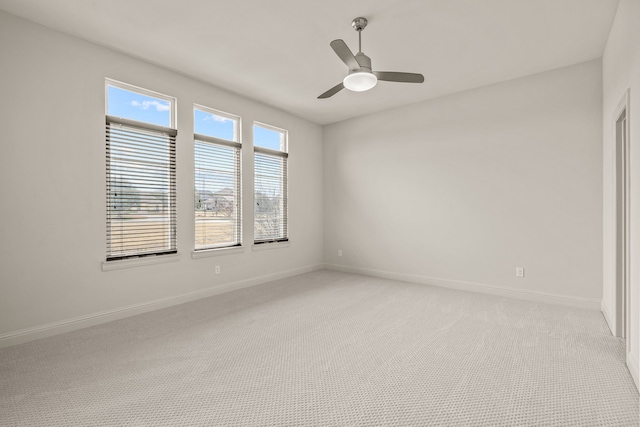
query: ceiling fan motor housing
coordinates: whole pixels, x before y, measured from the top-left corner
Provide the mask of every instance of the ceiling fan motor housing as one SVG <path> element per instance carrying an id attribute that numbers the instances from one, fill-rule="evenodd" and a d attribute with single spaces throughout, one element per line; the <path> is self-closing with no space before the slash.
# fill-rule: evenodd
<path id="1" fill-rule="evenodd" d="M 360 70 L 350 70 L 350 73 L 360 71 L 365 71 L 370 73 L 372 72 L 371 59 L 363 53 L 362 52 L 358 52 L 355 56 L 356 60 L 360 66 Z"/>

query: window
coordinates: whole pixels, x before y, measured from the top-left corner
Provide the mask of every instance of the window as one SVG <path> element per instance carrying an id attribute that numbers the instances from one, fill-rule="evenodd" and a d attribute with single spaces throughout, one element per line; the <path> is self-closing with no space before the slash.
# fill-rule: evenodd
<path id="1" fill-rule="evenodd" d="M 107 241 L 107 261 L 153 255 L 176 253 L 176 194 L 175 99 L 159 94 L 111 80 L 106 80 L 106 137 Z"/>
<path id="2" fill-rule="evenodd" d="M 254 149 L 254 239 L 256 244 L 284 241 L 288 240 L 287 175 L 288 150 L 287 141 L 287 131 L 270 126 L 256 123 L 253 127 Z"/>
<path id="3" fill-rule="evenodd" d="M 239 117 L 197 105 L 194 109 L 194 150 L 195 172 L 194 176 L 195 192 L 194 196 L 195 210 L 195 250 L 200 250 L 236 246 L 240 246 L 242 238 L 241 215 L 241 147 L 239 140 Z"/>

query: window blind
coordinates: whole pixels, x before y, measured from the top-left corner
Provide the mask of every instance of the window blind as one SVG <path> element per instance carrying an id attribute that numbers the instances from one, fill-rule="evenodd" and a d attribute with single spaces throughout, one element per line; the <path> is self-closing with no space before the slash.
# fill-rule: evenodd
<path id="1" fill-rule="evenodd" d="M 254 237 L 255 243 L 268 243 L 288 240 L 288 231 L 287 180 L 287 169 L 288 153 L 254 146 L 254 204 L 254 218 L 255 222 Z"/>
<path id="2" fill-rule="evenodd" d="M 241 189 L 240 185 L 241 171 L 241 144 L 236 142 L 221 140 L 217 138 L 196 134 L 194 138 L 195 178 L 195 250 L 200 250 L 241 245 L 242 237 L 241 214 Z"/>
<path id="3" fill-rule="evenodd" d="M 176 253 L 176 151 L 175 144 L 176 130 L 114 117 L 107 115 L 106 122 L 107 201 L 107 261 L 144 256 Z"/>

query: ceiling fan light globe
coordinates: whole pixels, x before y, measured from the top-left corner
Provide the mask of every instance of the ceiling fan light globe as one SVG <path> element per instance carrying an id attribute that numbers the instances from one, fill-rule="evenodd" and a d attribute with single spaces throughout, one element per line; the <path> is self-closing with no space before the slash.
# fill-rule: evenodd
<path id="1" fill-rule="evenodd" d="M 358 71 L 360 72 L 355 72 L 348 75 L 344 78 L 343 83 L 344 87 L 352 91 L 359 92 L 366 91 L 371 89 L 376 86 L 377 82 L 377 77 L 373 74 L 368 72 Z"/>

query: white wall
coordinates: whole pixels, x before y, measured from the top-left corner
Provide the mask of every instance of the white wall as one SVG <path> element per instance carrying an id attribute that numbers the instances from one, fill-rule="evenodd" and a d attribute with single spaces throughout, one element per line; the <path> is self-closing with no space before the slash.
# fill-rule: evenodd
<path id="1" fill-rule="evenodd" d="M 325 262 L 338 269 L 515 296 L 523 296 L 599 308 L 602 291 L 602 234 L 601 61 L 597 60 L 330 125 L 324 128 Z M 525 267 L 525 278 L 515 278 L 515 266 Z M 342 249 L 343 257 L 337 257 L 337 249 Z"/>
<path id="2" fill-rule="evenodd" d="M 119 309 L 240 282 L 245 284 L 307 270 L 322 265 L 322 127 L 280 111 L 150 64 L 0 12 L 0 111 L 2 150 L 0 157 L 0 243 L 0 345 L 12 344 L 39 336 L 87 325 L 86 317 L 105 312 L 110 315 L 92 321 L 102 321 L 133 312 L 113 313 Z M 104 88 L 107 77 L 176 97 L 178 108 L 177 172 L 178 202 L 178 251 L 182 254 L 178 262 L 103 272 L 100 266 L 106 255 Z M 245 149 L 244 154 L 244 240 L 247 247 L 243 253 L 204 259 L 191 259 L 194 238 L 192 110 L 194 102 L 242 116 Z M 251 125 L 254 120 L 288 129 L 290 141 L 290 246 L 286 248 L 252 252 L 253 225 Z M 214 276 L 214 265 L 221 265 L 222 275 Z M 68 319 L 81 320 L 69 325 Z"/>
<path id="3" fill-rule="evenodd" d="M 603 261 L 603 310 L 607 315 L 609 323 L 614 328 L 615 306 L 613 298 L 614 286 L 614 270 L 613 235 L 614 219 L 613 215 L 614 197 L 613 189 L 614 183 L 613 155 L 614 151 L 614 133 L 613 126 L 615 110 L 627 89 L 630 89 L 629 113 L 630 117 L 630 190 L 631 194 L 630 207 L 631 212 L 630 219 L 630 268 L 631 276 L 630 285 L 631 319 L 629 338 L 630 352 L 627 356 L 627 363 L 638 386 L 638 363 L 640 352 L 640 171 L 640 3 L 636 0 L 620 0 L 617 12 L 603 57 L 603 222 Z"/>

